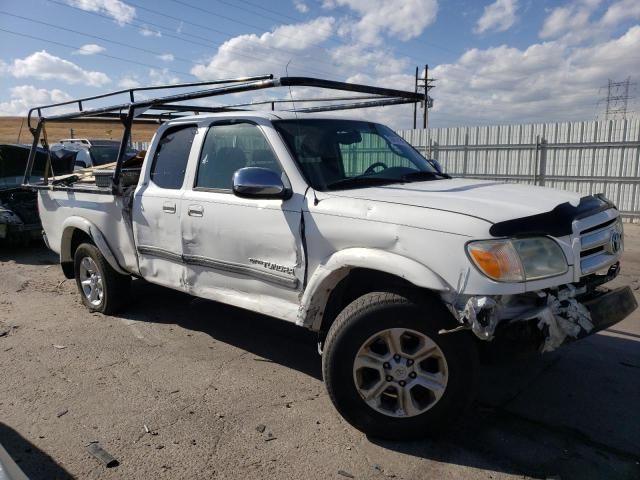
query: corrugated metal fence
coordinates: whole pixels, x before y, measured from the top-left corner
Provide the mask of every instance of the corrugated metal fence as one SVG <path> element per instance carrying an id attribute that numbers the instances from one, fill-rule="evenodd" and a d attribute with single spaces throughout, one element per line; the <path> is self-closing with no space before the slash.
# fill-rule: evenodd
<path id="1" fill-rule="evenodd" d="M 397 132 L 428 157 L 437 159 L 448 173 L 455 176 L 534 184 L 579 192 L 583 194 L 603 193 L 617 204 L 624 216 L 640 223 L 640 118 L 623 120 L 595 121 L 440 128 L 421 130 L 401 130 Z M 371 153 L 379 153 L 375 160 L 393 163 L 393 158 L 384 158 L 380 146 L 371 139 L 362 138 L 366 145 L 353 152 L 346 146 L 342 152 L 347 166 L 362 171 L 356 164 L 363 161 L 371 164 Z M 139 149 L 147 149 L 149 144 L 140 142 L 134 145 Z"/>
<path id="2" fill-rule="evenodd" d="M 530 124 L 439 128 L 423 130 L 402 130 L 398 133 L 427 156 L 438 160 L 446 171 L 454 176 L 489 179 L 520 183 L 526 183 L 575 191 L 583 194 L 602 193 L 615 202 L 625 217 L 640 222 L 640 118 L 622 120 L 594 121 Z"/>

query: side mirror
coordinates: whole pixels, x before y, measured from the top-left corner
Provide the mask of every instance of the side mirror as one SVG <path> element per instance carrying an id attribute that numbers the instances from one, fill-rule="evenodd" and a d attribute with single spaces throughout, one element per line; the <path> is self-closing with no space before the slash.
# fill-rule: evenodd
<path id="1" fill-rule="evenodd" d="M 427 162 L 439 173 L 444 173 L 441 165 L 437 160 L 433 159 L 427 159 Z"/>
<path id="2" fill-rule="evenodd" d="M 259 167 L 245 167 L 236 171 L 233 176 L 233 193 L 239 197 L 245 198 L 268 199 L 287 199 L 291 197 L 292 193 L 290 189 L 286 188 L 281 178 L 281 175 L 273 170 Z"/>

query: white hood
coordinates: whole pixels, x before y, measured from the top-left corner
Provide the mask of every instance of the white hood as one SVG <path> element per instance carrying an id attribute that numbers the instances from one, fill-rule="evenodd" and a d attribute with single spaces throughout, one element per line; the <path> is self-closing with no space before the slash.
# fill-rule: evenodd
<path id="1" fill-rule="evenodd" d="M 568 202 L 575 206 L 580 202 L 581 194 L 541 187 L 519 184 L 510 184 L 470 179 L 448 179 L 409 183 L 326 192 L 331 197 L 342 197 L 407 205 L 453 212 L 480 218 L 495 223 L 521 217 L 547 212 L 559 205 Z"/>

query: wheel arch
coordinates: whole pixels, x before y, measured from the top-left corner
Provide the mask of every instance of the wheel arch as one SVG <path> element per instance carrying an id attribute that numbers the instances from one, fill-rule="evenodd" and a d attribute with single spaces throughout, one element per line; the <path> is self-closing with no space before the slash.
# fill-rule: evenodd
<path id="1" fill-rule="evenodd" d="M 88 220 L 81 217 L 73 216 L 66 219 L 63 225 L 60 250 L 60 263 L 64 273 L 67 278 L 74 278 L 73 263 L 73 259 L 75 251 L 80 244 L 85 242 L 92 243 L 98 248 L 109 264 L 115 271 L 124 275 L 130 274 L 119 265 L 103 234 L 97 226 Z"/>
<path id="2" fill-rule="evenodd" d="M 421 293 L 427 295 L 434 295 L 438 292 L 447 291 L 451 288 L 444 279 L 426 266 L 409 258 L 393 253 L 377 250 L 358 248 L 353 248 L 337 252 L 319 266 L 311 277 L 302 297 L 297 323 L 320 333 L 322 341 L 322 332 L 326 332 L 341 309 L 357 297 L 371 291 L 390 290 Z"/>

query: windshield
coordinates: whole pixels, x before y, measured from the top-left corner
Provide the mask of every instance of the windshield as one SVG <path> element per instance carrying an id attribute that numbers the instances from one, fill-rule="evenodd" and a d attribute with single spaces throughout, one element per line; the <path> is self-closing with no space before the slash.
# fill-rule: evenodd
<path id="1" fill-rule="evenodd" d="M 89 149 L 93 162 L 95 166 L 105 165 L 106 164 L 116 162 L 118 153 L 119 146 L 91 146 Z"/>
<path id="2" fill-rule="evenodd" d="M 443 177 L 414 148 L 388 127 L 375 123 L 360 121 L 326 119 L 273 121 L 274 125 L 287 143 L 309 184 L 315 189 L 326 190 L 349 188 L 417 180 L 438 179 Z"/>
<path id="3" fill-rule="evenodd" d="M 11 189 L 19 187 L 22 184 L 28 160 L 30 148 L 16 145 L 0 145 L 0 189 Z M 37 182 L 42 180 L 47 162 L 47 154 L 42 150 L 38 149 L 36 155 L 31 176 L 28 182 Z M 52 169 L 55 174 L 65 174 L 73 171 L 73 162 L 59 154 L 54 154 L 52 157 Z"/>

